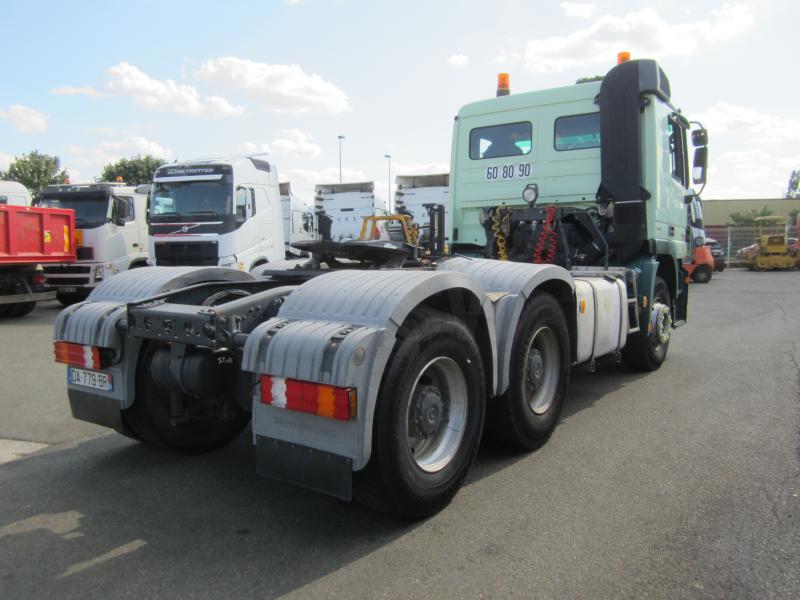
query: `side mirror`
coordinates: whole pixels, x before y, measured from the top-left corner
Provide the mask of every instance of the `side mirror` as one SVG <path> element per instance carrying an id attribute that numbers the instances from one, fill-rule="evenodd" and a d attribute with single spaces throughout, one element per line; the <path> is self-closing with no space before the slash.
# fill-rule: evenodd
<path id="1" fill-rule="evenodd" d="M 118 216 L 113 219 L 114 224 L 118 226 L 125 226 L 127 222 L 124 217 L 123 217 Z"/>
<path id="2" fill-rule="evenodd" d="M 692 180 L 694 184 L 705 184 L 707 175 L 708 149 L 706 146 L 696 147 L 694 154 L 692 174 Z"/>
<path id="3" fill-rule="evenodd" d="M 699 128 L 692 131 L 692 143 L 694 147 L 704 147 L 708 145 L 708 134 L 707 130 L 703 128 Z"/>

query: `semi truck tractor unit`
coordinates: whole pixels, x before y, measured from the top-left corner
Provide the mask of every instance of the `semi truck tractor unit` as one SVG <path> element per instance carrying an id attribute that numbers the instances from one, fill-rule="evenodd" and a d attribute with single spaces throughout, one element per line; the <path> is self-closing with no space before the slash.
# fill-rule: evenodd
<path id="1" fill-rule="evenodd" d="M 75 260 L 74 234 L 75 218 L 72 210 L 34 208 L 23 205 L 0 205 L 0 318 L 21 317 L 31 312 L 38 301 L 55 299 L 56 294 L 46 286 L 45 276 L 41 268 L 42 264 L 69 262 Z"/>
<path id="2" fill-rule="evenodd" d="M 247 271 L 266 263 L 282 260 L 285 254 L 281 199 L 276 169 L 267 161 L 256 157 L 236 157 L 197 160 L 162 166 L 155 172 L 151 193 L 148 218 L 151 264 L 159 266 L 221 266 Z"/>
<path id="3" fill-rule="evenodd" d="M 315 208 L 317 212 L 324 211 L 330 221 L 330 230 L 324 232 L 332 240 L 337 241 L 358 239 L 361 228 L 363 217 L 387 213 L 388 211 L 376 206 L 376 199 L 374 191 L 374 182 L 327 184 L 319 184 L 315 186 Z"/>
<path id="4" fill-rule="evenodd" d="M 25 186 L 15 181 L 0 180 L 0 205 L 30 206 L 32 202 L 30 193 Z"/>
<path id="5" fill-rule="evenodd" d="M 283 182 L 279 184 L 282 210 L 285 250 L 286 258 L 291 258 L 301 255 L 303 251 L 291 245 L 295 242 L 305 242 L 314 240 L 316 236 L 316 227 L 314 221 L 314 206 L 293 195 L 290 182 Z"/>
<path id="6" fill-rule="evenodd" d="M 147 247 L 146 210 L 148 186 L 128 186 L 122 183 L 96 183 L 92 184 L 60 184 L 47 186 L 38 193 L 34 202 L 37 206 L 70 209 L 74 211 L 76 227 L 75 238 L 77 261 L 71 264 L 47 265 L 44 270 L 48 286 L 56 289 L 59 301 L 66 305 L 85 299 L 96 285 L 117 273 L 130 269 L 147 265 L 148 254 Z"/>
<path id="7" fill-rule="evenodd" d="M 655 62 L 644 60 L 620 63 L 599 83 L 495 98 L 463 107 L 455 121 L 450 176 L 451 241 L 460 245 L 458 256 L 431 253 L 414 261 L 396 261 L 403 247 L 388 240 L 318 241 L 308 247 L 312 259 L 302 268 L 246 273 L 211 267 L 160 268 L 122 274 L 95 289 L 87 302 L 65 309 L 55 323 L 55 359 L 68 365 L 70 406 L 75 417 L 110 427 L 145 442 L 189 452 L 212 450 L 231 440 L 251 422 L 258 470 L 263 475 L 385 510 L 418 517 L 443 509 L 461 486 L 484 436 L 516 449 L 534 450 L 547 440 L 558 423 L 573 366 L 592 369 L 599 357 L 621 355 L 635 370 L 657 370 L 666 358 L 672 329 L 686 320 L 686 273 L 680 265 L 687 251 L 688 123 L 671 104 L 668 79 Z M 320 267 L 319 253 L 339 253 L 344 259 Z M 698 179 L 704 178 L 703 151 L 698 156 Z"/>

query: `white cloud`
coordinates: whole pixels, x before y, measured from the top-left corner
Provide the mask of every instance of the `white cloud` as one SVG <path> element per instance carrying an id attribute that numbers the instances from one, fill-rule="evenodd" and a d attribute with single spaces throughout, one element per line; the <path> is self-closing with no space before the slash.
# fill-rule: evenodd
<path id="1" fill-rule="evenodd" d="M 109 68 L 107 72 L 107 80 L 104 87 L 107 92 L 118 95 L 132 97 L 135 103 L 148 109 L 167 111 L 197 116 L 228 116 L 241 114 L 244 108 L 231 105 L 226 99 L 218 96 L 202 97 L 195 87 L 178 83 L 172 80 L 161 80 L 150 77 L 137 67 L 126 62 L 122 62 Z"/>
<path id="2" fill-rule="evenodd" d="M 277 154 L 297 158 L 314 158 L 319 157 L 322 153 L 322 149 L 319 145 L 315 143 L 313 137 L 297 129 L 287 129 L 278 133 L 279 137 L 271 143 L 272 150 Z"/>
<path id="3" fill-rule="evenodd" d="M 585 3 L 563 2 L 560 5 L 566 17 L 585 18 L 590 18 L 595 7 L 595 4 Z"/>
<path id="4" fill-rule="evenodd" d="M 740 35 L 753 24 L 754 18 L 751 8 L 745 4 L 725 4 L 719 9 L 711 12 L 710 18 L 681 23 L 667 23 L 655 9 L 648 7 L 622 16 L 606 15 L 599 17 L 587 27 L 564 36 L 555 36 L 528 41 L 525 53 L 526 64 L 529 70 L 535 72 L 548 72 L 611 62 L 619 50 L 627 50 L 635 57 L 657 57 L 669 55 L 690 55 L 701 45 L 731 39 Z"/>
<path id="5" fill-rule="evenodd" d="M 800 141 L 800 120 L 766 114 L 751 108 L 720 102 L 699 114 L 692 117 L 703 123 L 710 135 L 731 133 L 738 134 L 744 132 L 755 135 L 760 142 L 787 140 Z"/>
<path id="6" fill-rule="evenodd" d="M 15 157 L 11 155 L 0 152 L 0 171 L 6 171 L 10 165 L 15 159 Z"/>
<path id="7" fill-rule="evenodd" d="M 266 109 L 275 112 L 300 114 L 313 111 L 335 114 L 350 110 L 349 100 L 347 95 L 335 85 L 315 73 L 307 73 L 297 65 L 269 64 L 230 56 L 204 61 L 195 74 L 198 78 L 228 89 L 235 88 L 242 90 Z"/>
<path id="8" fill-rule="evenodd" d="M 64 162 L 72 167 L 79 167 L 84 170 L 98 174 L 106 164 L 123 158 L 127 158 L 137 155 L 150 155 L 165 160 L 171 160 L 175 158 L 174 151 L 156 142 L 140 136 L 131 136 L 117 140 L 101 142 L 91 146 L 73 145 L 66 146 L 67 158 Z M 78 181 L 75 174 L 74 169 L 70 168 L 70 172 L 73 181 Z"/>
<path id="9" fill-rule="evenodd" d="M 0 110 L 0 119 L 5 119 L 14 126 L 17 131 L 23 133 L 44 132 L 47 128 L 47 116 L 43 113 L 35 109 L 17 104 L 9 106 L 7 110 Z"/>
<path id="10" fill-rule="evenodd" d="M 89 86 L 77 86 L 65 85 L 51 89 L 51 93 L 58 95 L 81 95 L 94 98 L 109 96 L 108 94 Z"/>
<path id="11" fill-rule="evenodd" d="M 440 161 L 435 161 L 426 163 L 392 163 L 392 169 L 393 175 L 416 175 L 435 174 L 448 173 L 450 168 L 449 163 Z"/>
<path id="12" fill-rule="evenodd" d="M 313 170 L 296 168 L 286 170 L 285 176 L 281 176 L 281 180 L 287 180 L 291 182 L 294 193 L 301 197 L 309 199 L 313 198 L 314 188 L 315 184 L 327 184 L 339 182 L 339 167 L 330 167 L 319 170 Z M 361 169 L 346 168 L 342 168 L 342 181 L 346 183 L 349 182 L 357 182 L 370 181 Z"/>
<path id="13" fill-rule="evenodd" d="M 469 57 L 463 54 L 455 54 L 448 57 L 447 61 L 448 65 L 459 68 L 466 67 L 469 63 Z"/>

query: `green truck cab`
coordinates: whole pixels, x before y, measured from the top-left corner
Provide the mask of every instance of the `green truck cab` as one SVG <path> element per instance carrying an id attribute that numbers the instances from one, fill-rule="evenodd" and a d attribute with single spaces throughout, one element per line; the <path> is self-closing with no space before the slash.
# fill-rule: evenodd
<path id="1" fill-rule="evenodd" d="M 453 253 L 525 262 L 551 262 L 571 270 L 577 267 L 626 267 L 630 270 L 642 331 L 632 335 L 629 352 L 632 358 L 657 337 L 659 327 L 668 331 L 686 320 L 688 291 L 682 262 L 689 254 L 686 205 L 695 195 L 690 185 L 705 182 L 708 136 L 703 128 L 695 128 L 671 102 L 669 80 L 654 60 L 637 60 L 618 63 L 602 80 L 538 91 L 500 96 L 464 105 L 456 117 L 452 142 L 449 211 Z M 689 137 L 695 147 L 692 173 L 689 167 Z M 670 310 L 655 315 L 657 299 Z M 636 365 L 649 370 L 658 366 L 648 361 Z"/>

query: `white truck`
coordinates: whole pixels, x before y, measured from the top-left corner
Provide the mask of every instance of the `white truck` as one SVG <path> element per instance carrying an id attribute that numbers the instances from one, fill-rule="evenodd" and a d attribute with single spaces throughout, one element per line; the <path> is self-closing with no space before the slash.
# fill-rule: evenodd
<path id="1" fill-rule="evenodd" d="M 148 185 L 130 186 L 121 183 L 102 182 L 87 184 L 58 184 L 47 186 L 38 193 L 34 202 L 37 206 L 71 209 L 75 212 L 75 239 L 77 250 L 77 261 L 69 264 L 43 266 L 47 286 L 56 289 L 58 299 L 64 306 L 85 299 L 96 285 L 116 274 L 137 267 L 147 266 L 148 259 L 146 213 Z"/>
<path id="2" fill-rule="evenodd" d="M 289 182 L 283 182 L 279 184 L 281 199 L 286 259 L 302 255 L 302 251 L 292 246 L 292 242 L 307 242 L 315 239 L 314 209 L 312 205 L 294 195 Z"/>
<path id="3" fill-rule="evenodd" d="M 420 230 L 424 232 L 429 224 L 429 205 L 440 205 L 444 207 L 444 220 L 445 242 L 450 242 L 447 234 L 449 221 L 448 217 L 449 179 L 449 173 L 440 174 L 402 175 L 396 177 L 396 187 L 394 212 L 399 213 L 406 211 L 412 214 L 415 225 L 419 225 Z"/>
<path id="4" fill-rule="evenodd" d="M 29 190 L 23 185 L 15 181 L 0 180 L 0 205 L 30 206 L 32 200 Z"/>
<path id="5" fill-rule="evenodd" d="M 276 170 L 268 161 L 255 157 L 221 157 L 164 165 L 155 171 L 151 192 L 148 217 L 151 264 L 158 266 L 219 266 L 249 271 L 256 267 L 283 259 L 285 254 L 281 200 Z"/>
<path id="6" fill-rule="evenodd" d="M 454 125 L 450 175 L 450 237 L 458 256 L 420 255 L 412 245 L 389 240 L 317 241 L 320 251 L 343 257 L 316 270 L 314 258 L 306 268 L 246 273 L 211 267 L 158 268 L 121 274 L 94 290 L 89 301 L 61 312 L 54 326 L 55 359 L 68 365 L 68 398 L 74 417 L 113 428 L 143 441 L 187 452 L 210 451 L 232 440 L 251 423 L 257 470 L 263 475 L 389 511 L 420 517 L 444 508 L 463 483 L 485 433 L 496 442 L 529 451 L 545 443 L 558 424 L 573 366 L 592 366 L 600 356 L 619 356 L 633 369 L 652 372 L 665 362 L 673 328 L 687 321 L 688 284 L 681 262 L 687 251 L 687 204 L 695 195 L 689 185 L 705 181 L 708 137 L 704 128 L 695 129 L 672 103 L 668 78 L 654 60 L 625 61 L 610 70 L 602 81 L 518 94 L 487 99 L 462 106 Z M 689 170 L 689 137 L 694 147 L 694 174 Z"/>
<path id="7" fill-rule="evenodd" d="M 350 183 L 322 184 L 315 185 L 315 206 L 322 209 L 331 220 L 330 239 L 338 241 L 358 239 L 361 229 L 363 216 L 374 216 L 377 212 L 386 212 L 380 206 L 376 207 L 376 199 L 374 191 L 374 181 Z"/>

